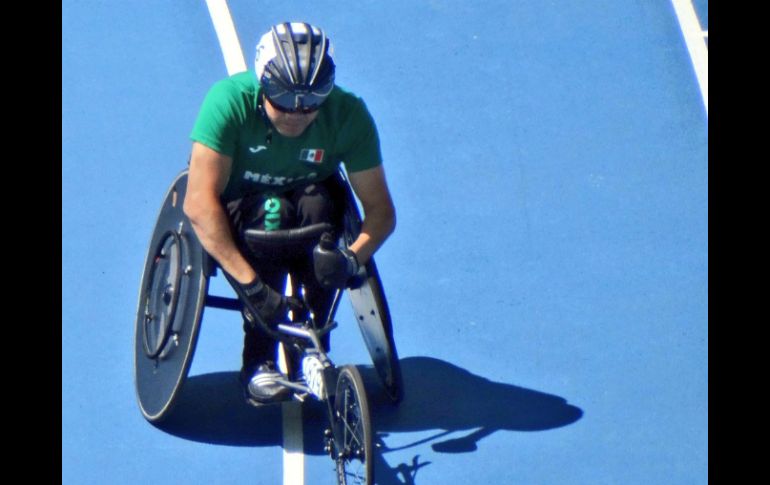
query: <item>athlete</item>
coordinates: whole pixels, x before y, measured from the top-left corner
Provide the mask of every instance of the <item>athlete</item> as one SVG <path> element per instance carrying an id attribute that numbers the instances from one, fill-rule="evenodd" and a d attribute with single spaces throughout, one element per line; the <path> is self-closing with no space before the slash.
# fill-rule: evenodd
<path id="1" fill-rule="evenodd" d="M 268 326 L 286 320 L 288 311 L 306 312 L 305 302 L 317 315 L 329 309 L 329 295 L 337 288 L 344 288 L 395 229 L 395 210 L 385 177 L 376 125 L 362 99 L 336 85 L 332 44 L 322 29 L 306 23 L 293 22 L 275 25 L 261 37 L 256 49 L 254 71 L 239 73 L 215 83 L 204 100 L 190 136 L 193 141 L 184 209 L 203 247 L 241 287 Z M 289 260 L 256 255 L 244 244 L 243 231 L 253 228 L 265 231 L 301 227 L 325 222 L 332 223 L 342 201 L 335 197 L 332 182 L 340 164 L 344 163 L 350 185 L 363 206 L 364 216 L 361 233 L 348 249 L 326 249 L 320 245 Z M 271 382 L 281 375 L 275 366 L 276 342 L 256 328 L 253 316 L 244 310 L 244 344 L 240 377 L 248 400 L 255 405 L 283 400 L 290 396 L 290 390 Z M 298 276 L 305 287 L 305 301 L 283 295 L 286 271 Z"/>

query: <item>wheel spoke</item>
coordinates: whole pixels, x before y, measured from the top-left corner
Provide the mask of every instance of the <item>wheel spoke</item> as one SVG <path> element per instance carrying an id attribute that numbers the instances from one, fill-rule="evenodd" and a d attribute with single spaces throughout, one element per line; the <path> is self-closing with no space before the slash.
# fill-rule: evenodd
<path id="1" fill-rule="evenodd" d="M 366 400 L 365 390 L 359 372 L 353 367 L 345 367 L 341 373 L 337 386 L 337 401 L 335 405 L 335 418 L 339 440 L 335 444 L 335 451 L 334 458 L 336 462 L 338 483 L 342 485 L 357 484 L 371 485 L 373 478 L 373 472 L 371 458 L 371 437 L 370 424 L 368 420 L 368 404 Z"/>
<path id="2" fill-rule="evenodd" d="M 357 434 L 357 431 L 359 423 L 357 421 L 355 428 L 351 428 L 345 419 L 343 422 L 346 428 L 350 433 L 352 440 L 346 440 L 346 445 L 354 441 L 360 448 L 362 443 Z"/>
<path id="3" fill-rule="evenodd" d="M 344 435 L 345 451 L 348 451 L 349 445 L 354 442 L 359 448 L 363 447 L 363 444 L 358 432 L 360 424 L 360 418 L 356 418 L 352 428 L 348 418 L 351 412 L 355 408 L 349 403 L 350 393 L 350 389 L 347 388 L 344 397 L 344 405 L 342 418 L 341 420 L 344 427 Z"/>

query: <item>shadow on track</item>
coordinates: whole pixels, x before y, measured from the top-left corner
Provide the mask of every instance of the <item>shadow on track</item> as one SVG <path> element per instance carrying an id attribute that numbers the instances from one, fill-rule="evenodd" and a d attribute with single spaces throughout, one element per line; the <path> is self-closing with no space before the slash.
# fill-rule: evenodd
<path id="1" fill-rule="evenodd" d="M 443 435 L 453 431 L 468 430 L 474 431 L 462 438 L 436 443 L 431 447 L 436 451 L 448 453 L 474 451 L 479 440 L 498 430 L 519 431 L 542 431 L 568 425 L 580 419 L 583 413 L 578 407 L 568 404 L 564 398 L 504 383 L 494 382 L 471 373 L 450 363 L 430 357 L 411 357 L 400 360 L 405 384 L 405 400 L 397 407 L 390 406 L 372 392 L 372 414 L 376 431 L 384 432 L 406 432 L 432 430 L 444 430 Z M 363 368 L 362 373 L 369 389 L 375 391 L 376 377 L 372 368 Z"/>
<path id="2" fill-rule="evenodd" d="M 390 467 L 383 455 L 391 451 L 407 449 L 430 443 L 433 451 L 440 453 L 474 452 L 483 438 L 499 430 L 532 432 L 543 431 L 568 425 L 582 418 L 583 411 L 560 397 L 504 383 L 490 381 L 447 362 L 429 357 L 409 357 L 401 360 L 406 397 L 398 407 L 389 405 L 372 366 L 360 366 L 369 395 L 378 451 L 375 461 L 377 483 L 383 485 L 414 485 L 417 471 L 431 462 L 419 462 L 419 455 L 414 456 L 412 462 Z M 236 372 L 224 372 L 189 377 L 185 383 L 175 407 L 166 420 L 156 426 L 161 430 L 182 438 L 201 442 L 239 446 L 273 446 L 282 444 L 280 406 L 268 406 L 258 409 L 244 403 Z M 323 431 L 326 419 L 323 404 L 310 400 L 303 406 L 305 445 L 305 454 L 322 455 Z M 396 448 L 389 448 L 384 441 L 390 433 L 415 432 L 437 430 L 436 435 Z M 459 438 L 445 439 L 448 435 L 469 432 Z"/>
<path id="3" fill-rule="evenodd" d="M 395 466 L 388 465 L 384 455 L 388 452 L 416 447 L 429 443 L 435 453 L 459 453 L 476 451 L 483 438 L 499 430 L 532 432 L 549 430 L 574 423 L 582 417 L 583 411 L 560 397 L 504 383 L 494 382 L 471 373 L 450 363 L 430 357 L 409 357 L 401 360 L 405 388 L 404 401 L 397 407 L 392 406 L 376 393 L 381 389 L 373 368 L 361 369 L 373 404 L 371 411 L 379 452 L 375 458 L 376 482 L 380 485 L 414 485 L 418 470 L 430 464 L 429 460 L 420 462 L 420 454 L 415 455 L 410 463 L 401 463 Z M 428 431 L 437 430 L 435 435 L 398 448 L 389 448 L 385 442 L 390 433 Z M 443 439 L 452 434 L 469 432 L 459 438 Z"/>
<path id="4" fill-rule="evenodd" d="M 162 422 L 155 424 L 157 428 L 184 439 L 208 443 L 238 446 L 267 446 L 282 445 L 282 431 L 281 410 L 280 406 L 266 406 L 262 408 L 256 408 L 245 403 L 237 372 L 221 372 L 188 377 L 183 386 L 174 408 Z"/>

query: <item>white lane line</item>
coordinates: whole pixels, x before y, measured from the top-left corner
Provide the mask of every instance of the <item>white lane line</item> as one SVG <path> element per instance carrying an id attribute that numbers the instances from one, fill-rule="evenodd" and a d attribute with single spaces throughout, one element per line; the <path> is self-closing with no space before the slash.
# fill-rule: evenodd
<path id="1" fill-rule="evenodd" d="M 299 485 L 305 483 L 304 474 L 304 461 L 303 438 L 302 415 L 302 405 L 300 402 L 292 401 L 282 403 L 283 431 L 283 485 Z"/>
<path id="2" fill-rule="evenodd" d="M 212 21 L 217 34 L 224 57 L 227 70 L 229 75 L 247 70 L 243 54 L 232 19 L 226 0 L 206 0 Z"/>
<path id="3" fill-rule="evenodd" d="M 704 38 L 704 32 L 701 27 L 692 4 L 690 0 L 672 0 L 673 5 L 690 55 L 700 88 L 707 116 L 708 116 L 708 50 Z"/>
<path id="4" fill-rule="evenodd" d="M 282 403 L 283 452 L 283 485 L 304 485 L 304 452 L 303 433 L 302 412 L 301 403 L 294 401 Z M 283 344 L 279 344 L 279 367 L 285 374 L 288 370 L 286 353 Z M 294 294 L 290 279 L 287 276 L 285 294 L 290 296 Z"/>
<path id="5" fill-rule="evenodd" d="M 292 402 L 282 404 L 283 451 L 284 485 L 304 485 L 304 451 L 302 423 L 301 403 Z M 223 53 L 228 74 L 232 75 L 247 70 L 242 50 L 226 0 L 206 0 L 210 15 Z"/>

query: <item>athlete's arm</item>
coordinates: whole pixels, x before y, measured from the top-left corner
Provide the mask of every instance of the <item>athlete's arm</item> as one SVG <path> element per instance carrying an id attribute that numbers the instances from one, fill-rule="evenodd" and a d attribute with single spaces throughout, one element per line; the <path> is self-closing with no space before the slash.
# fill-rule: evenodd
<path id="1" fill-rule="evenodd" d="M 226 186 L 232 167 L 232 158 L 216 151 L 198 142 L 194 142 L 189 169 L 187 190 L 183 210 L 191 222 L 194 230 L 205 250 L 221 265 L 222 269 L 242 284 L 247 284 L 254 280 L 256 273 L 241 253 L 235 244 L 227 214 L 219 198 Z"/>
<path id="2" fill-rule="evenodd" d="M 348 177 L 354 192 L 361 202 L 364 212 L 364 218 L 361 233 L 349 248 L 355 253 L 360 264 L 364 265 L 375 252 L 394 231 L 396 223 L 396 211 L 387 184 L 383 167 L 381 165 L 370 169 L 351 173 Z"/>

